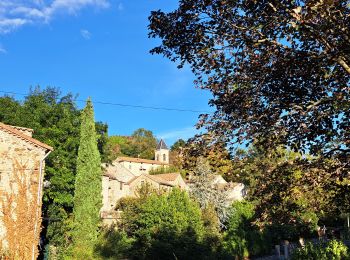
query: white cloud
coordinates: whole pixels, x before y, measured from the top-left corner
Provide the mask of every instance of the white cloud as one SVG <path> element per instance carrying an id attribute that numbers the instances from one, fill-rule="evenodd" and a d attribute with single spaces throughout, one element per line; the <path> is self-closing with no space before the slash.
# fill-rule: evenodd
<path id="1" fill-rule="evenodd" d="M 12 31 L 25 24 L 29 23 L 29 21 L 25 19 L 19 18 L 7 18 L 3 19 L 0 19 L 0 34 L 5 34 Z"/>
<path id="2" fill-rule="evenodd" d="M 92 35 L 88 30 L 84 29 L 83 28 L 80 32 L 81 35 L 84 39 L 89 40 L 90 39 Z"/>
<path id="3" fill-rule="evenodd" d="M 8 33 L 28 23 L 49 23 L 53 18 L 59 14 L 64 15 L 76 15 L 81 10 L 88 7 L 93 8 L 105 9 L 110 6 L 109 0 L 35 0 L 0 0 L 0 34 Z"/>
<path id="4" fill-rule="evenodd" d="M 7 51 L 2 45 L 1 43 L 0 46 L 0 54 L 6 54 L 7 52 Z"/>

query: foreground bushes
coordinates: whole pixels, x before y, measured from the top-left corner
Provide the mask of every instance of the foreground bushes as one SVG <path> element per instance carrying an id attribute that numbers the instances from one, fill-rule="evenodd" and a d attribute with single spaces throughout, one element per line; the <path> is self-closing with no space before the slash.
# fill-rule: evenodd
<path id="1" fill-rule="evenodd" d="M 174 190 L 169 193 L 161 194 L 148 190 L 141 192 L 139 198 L 126 198 L 120 201 L 118 207 L 123 211 L 122 220 L 117 230 L 105 230 L 100 237 L 100 242 L 96 249 L 96 259 L 180 259 L 244 259 L 248 257 L 270 254 L 276 239 L 276 235 L 282 232 L 275 226 L 268 226 L 263 230 L 258 229 L 254 222 L 255 205 L 250 202 L 234 202 L 230 209 L 230 216 L 223 230 L 219 228 L 219 221 L 213 204 L 200 211 L 198 203 L 190 199 L 187 193 L 179 190 Z M 348 255 L 346 247 L 341 243 L 334 240 L 327 244 L 316 245 L 308 244 L 303 249 L 299 249 L 294 252 L 293 259 L 315 259 L 319 260 L 338 259 L 347 259 Z"/>
<path id="2" fill-rule="evenodd" d="M 142 193 L 139 198 L 129 198 L 121 200 L 118 207 L 123 210 L 122 221 L 117 230 L 106 230 L 100 238 L 100 242 L 96 250 L 101 259 L 119 259 L 123 257 L 133 259 L 231 259 L 235 257 L 239 259 L 249 256 L 265 253 L 265 245 L 269 246 L 262 233 L 251 224 L 254 213 L 254 206 L 247 202 L 235 202 L 231 208 L 231 216 L 226 224 L 226 231 L 220 230 L 218 218 L 214 206 L 210 204 L 205 210 L 200 210 L 198 203 L 190 199 L 187 193 L 179 190 L 174 190 L 167 194 L 158 194 L 150 192 L 147 196 Z"/>
<path id="3" fill-rule="evenodd" d="M 270 240 L 267 235 L 263 232 L 259 230 L 252 224 L 254 215 L 254 206 L 252 203 L 243 201 L 243 202 L 236 201 L 238 202 L 234 202 L 232 206 L 229 220 L 227 224 L 227 229 L 224 233 L 224 239 L 223 243 L 226 250 L 229 254 L 241 259 L 254 255 L 260 255 L 269 252 L 271 247 Z"/>
<path id="4" fill-rule="evenodd" d="M 348 248 L 341 242 L 336 240 L 332 240 L 327 243 L 313 244 L 309 242 L 302 248 L 297 249 L 293 252 L 292 256 L 292 260 L 343 260 L 350 259 L 350 256 L 348 252 Z"/>

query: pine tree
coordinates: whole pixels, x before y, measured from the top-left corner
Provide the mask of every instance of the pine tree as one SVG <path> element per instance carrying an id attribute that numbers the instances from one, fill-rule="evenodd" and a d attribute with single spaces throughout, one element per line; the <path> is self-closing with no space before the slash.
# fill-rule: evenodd
<path id="1" fill-rule="evenodd" d="M 98 235 L 99 215 L 99 211 L 102 205 L 102 200 L 101 193 L 102 189 L 101 176 L 101 160 L 97 145 L 93 107 L 90 99 L 89 99 L 81 116 L 81 124 L 80 143 L 78 152 L 77 167 L 77 171 L 75 184 L 74 207 L 73 214 L 74 212 L 73 250 L 74 257 L 78 259 L 92 259 L 93 251 Z"/>

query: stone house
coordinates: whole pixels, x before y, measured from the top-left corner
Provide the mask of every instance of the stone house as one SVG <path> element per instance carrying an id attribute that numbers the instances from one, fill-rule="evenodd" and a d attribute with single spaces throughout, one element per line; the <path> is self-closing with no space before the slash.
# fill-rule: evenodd
<path id="1" fill-rule="evenodd" d="M 23 259 L 36 259 L 38 252 L 39 237 L 41 229 L 41 211 L 42 191 L 45 162 L 45 159 L 53 149 L 53 148 L 31 137 L 34 130 L 26 128 L 7 125 L 0 122 L 0 249 L 5 251 L 16 252 L 14 258 Z"/>
<path id="2" fill-rule="evenodd" d="M 214 175 L 211 181 L 211 187 L 219 192 L 225 192 L 227 195 L 227 202 L 226 200 L 227 205 L 229 205 L 234 201 L 242 201 L 246 196 L 247 191 L 245 185 L 242 183 L 231 182 L 227 182 L 221 175 Z M 193 180 L 192 182 L 191 177 L 187 182 L 189 189 L 190 191 L 193 184 Z"/>
<path id="3" fill-rule="evenodd" d="M 183 179 L 179 173 L 171 173 L 152 175 L 148 174 L 150 170 L 160 167 L 169 167 L 169 150 L 162 139 L 157 146 L 155 153 L 156 160 L 149 160 L 138 158 L 124 157 L 120 157 L 110 164 L 103 165 L 104 171 L 102 178 L 102 185 L 103 205 L 101 211 L 102 218 L 105 224 L 109 224 L 114 223 L 116 218 L 115 213 L 115 206 L 120 199 L 126 197 L 133 197 L 137 196 L 139 189 L 145 184 L 156 190 L 168 191 L 175 187 L 182 189 L 187 189 L 187 186 Z"/>
<path id="4" fill-rule="evenodd" d="M 225 191 L 227 194 L 227 203 L 230 204 L 234 201 L 239 201 L 243 200 L 246 195 L 246 188 L 244 184 L 242 183 L 231 182 L 227 182 L 221 175 L 216 175 L 213 180 L 212 183 L 213 187 L 219 191 Z"/>

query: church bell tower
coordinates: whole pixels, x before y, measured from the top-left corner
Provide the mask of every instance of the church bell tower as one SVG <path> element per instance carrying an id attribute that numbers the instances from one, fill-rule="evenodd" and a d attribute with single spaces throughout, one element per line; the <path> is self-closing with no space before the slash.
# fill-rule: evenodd
<path id="1" fill-rule="evenodd" d="M 164 163 L 169 164 L 169 150 L 167 146 L 163 140 L 161 139 L 157 146 L 155 153 L 155 160 Z"/>

